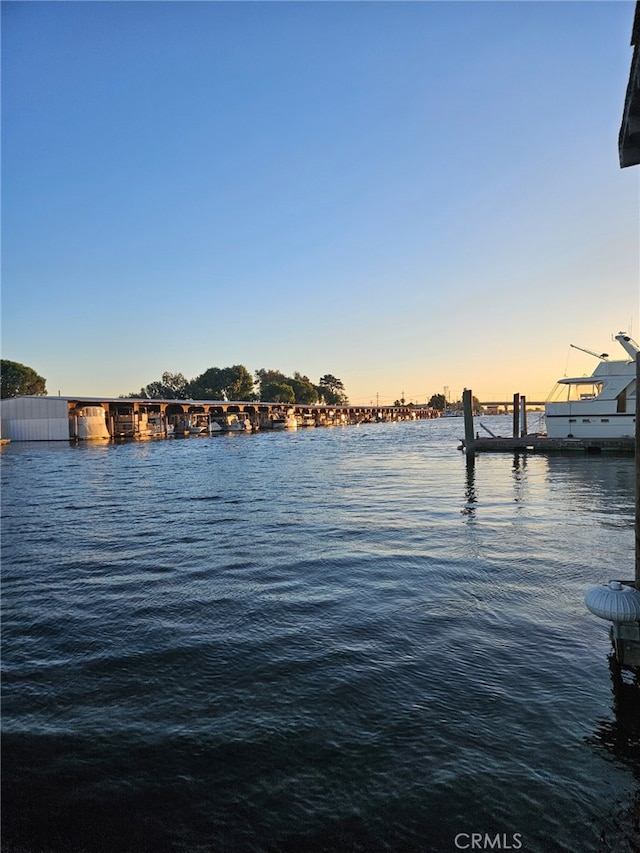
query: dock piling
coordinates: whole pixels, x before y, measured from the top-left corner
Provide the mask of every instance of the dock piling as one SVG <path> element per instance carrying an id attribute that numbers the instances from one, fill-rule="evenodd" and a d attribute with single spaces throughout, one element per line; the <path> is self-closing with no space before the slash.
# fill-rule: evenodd
<path id="1" fill-rule="evenodd" d="M 519 429 L 520 425 L 520 397 L 519 393 L 514 393 L 513 398 L 513 438 L 515 439 L 520 437 Z"/>
<path id="2" fill-rule="evenodd" d="M 465 436 L 464 443 L 467 460 L 475 458 L 475 442 L 473 420 L 472 397 L 472 392 L 468 389 L 464 389 L 463 394 L 463 409 Z"/>
<path id="3" fill-rule="evenodd" d="M 636 356 L 636 405 L 635 428 L 635 588 L 640 591 L 640 352 Z"/>

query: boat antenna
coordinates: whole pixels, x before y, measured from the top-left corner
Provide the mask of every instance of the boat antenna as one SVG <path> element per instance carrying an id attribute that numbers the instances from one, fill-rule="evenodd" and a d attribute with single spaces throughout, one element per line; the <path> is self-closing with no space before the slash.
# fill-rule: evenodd
<path id="1" fill-rule="evenodd" d="M 598 354 L 590 350 L 570 343 L 570 347 L 574 348 L 591 355 L 601 360 L 606 361 L 609 357 L 608 353 L 604 353 Z"/>

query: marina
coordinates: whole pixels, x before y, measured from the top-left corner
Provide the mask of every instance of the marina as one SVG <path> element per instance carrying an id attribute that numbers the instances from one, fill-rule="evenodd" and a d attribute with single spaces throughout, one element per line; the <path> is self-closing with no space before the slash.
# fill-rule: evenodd
<path id="1" fill-rule="evenodd" d="M 570 316 L 588 330 L 633 329 L 637 273 L 636 187 L 612 177 L 610 151 L 631 7 L 622 4 L 370 4 L 26 4 L 8 3 L 3 11 L 8 213 L 6 351 L 2 375 L 0 488 L 2 587 L 2 853 L 454 853 L 459 850 L 521 850 L 530 853 L 640 853 L 640 345 L 625 331 L 612 336 L 613 354 L 570 345 L 597 360 L 582 376 L 563 374 L 547 399 L 548 365 Z M 634 4 L 632 60 L 617 148 L 621 168 L 640 164 L 640 7 Z M 170 365 L 182 370 L 113 398 Z M 49 387 L 98 394 L 46 396 Z"/>
<path id="2" fill-rule="evenodd" d="M 620 332 L 614 338 L 627 355 L 626 359 L 610 359 L 608 353 L 597 353 L 577 347 L 598 359 L 599 363 L 590 376 L 560 377 L 548 401 L 528 403 L 524 395 L 514 394 L 512 401 L 473 402 L 472 390 L 464 389 L 462 406 L 438 411 L 426 405 L 361 406 L 345 405 L 309 405 L 248 401 L 177 400 L 173 399 L 26 396 L 3 399 L 1 403 L 1 434 L 4 441 L 109 440 L 161 438 L 214 435 L 232 432 L 254 433 L 260 430 L 295 430 L 301 427 L 324 427 L 445 418 L 464 417 L 464 437 L 460 446 L 466 453 L 492 451 L 564 452 L 580 450 L 592 453 L 605 451 L 634 452 L 637 392 L 636 361 L 640 347 L 628 334 Z M 479 422 L 479 429 L 474 424 L 474 408 L 489 412 L 500 409 L 512 412 L 513 428 L 511 436 L 496 435 Z M 528 409 L 544 405 L 542 428 L 530 433 L 527 423 Z"/>
<path id="3" fill-rule="evenodd" d="M 388 406 L 285 405 L 278 403 L 196 400 L 158 400 L 128 398 L 25 396 L 3 399 L 0 404 L 2 435 L 6 441 L 49 441 L 163 438 L 208 435 L 230 432 L 256 432 L 260 430 L 296 429 L 300 427 L 322 427 L 433 419 L 438 413 L 427 406 L 416 405 Z"/>

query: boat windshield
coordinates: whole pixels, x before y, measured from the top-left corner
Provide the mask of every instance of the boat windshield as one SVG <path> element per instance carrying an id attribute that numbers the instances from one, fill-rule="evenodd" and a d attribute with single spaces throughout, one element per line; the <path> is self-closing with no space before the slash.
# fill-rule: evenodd
<path id="1" fill-rule="evenodd" d="M 603 383 L 590 380 L 566 383 L 557 383 L 550 395 L 549 402 L 583 401 L 596 398 L 601 392 L 603 387 Z"/>

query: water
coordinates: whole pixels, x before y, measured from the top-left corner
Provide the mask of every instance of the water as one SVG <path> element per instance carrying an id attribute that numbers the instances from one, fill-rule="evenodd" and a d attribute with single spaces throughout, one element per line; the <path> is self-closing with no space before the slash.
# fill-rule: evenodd
<path id="1" fill-rule="evenodd" d="M 8 851 L 154 851 L 455 851 L 471 843 L 471 832 L 499 836 L 500 849 L 542 851 L 636 850 L 631 804 L 640 786 L 640 729 L 636 688 L 611 677 L 607 624 L 587 613 L 582 600 L 590 584 L 633 575 L 634 458 L 625 457 L 482 455 L 470 472 L 457 448 L 462 422 L 445 420 L 109 445 L 12 444 L 2 449 L 3 559 L 3 844 Z"/>

